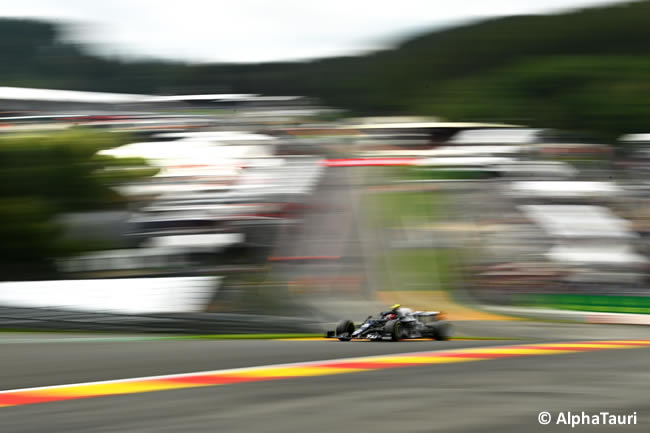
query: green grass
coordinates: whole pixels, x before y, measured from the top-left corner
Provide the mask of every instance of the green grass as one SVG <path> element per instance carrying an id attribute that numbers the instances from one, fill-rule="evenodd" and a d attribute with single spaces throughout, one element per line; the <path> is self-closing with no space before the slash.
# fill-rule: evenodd
<path id="1" fill-rule="evenodd" d="M 485 171 L 469 169 L 451 169 L 429 168 L 410 168 L 411 172 L 407 173 L 409 179 L 414 180 L 470 180 L 487 178 L 490 176 Z"/>
<path id="2" fill-rule="evenodd" d="M 398 288 L 393 286 L 393 290 L 444 290 L 452 288 L 456 280 L 454 268 L 456 257 L 456 251 L 451 249 L 441 249 L 432 248 L 428 249 L 400 249 L 389 252 L 385 257 L 386 263 L 385 270 L 399 280 Z"/>
<path id="3" fill-rule="evenodd" d="M 439 191 L 411 191 L 407 192 L 377 192 L 367 194 L 364 199 L 364 205 L 369 211 L 369 222 L 373 228 L 384 228 L 399 227 L 406 222 L 410 223 L 416 221 L 427 223 L 433 222 L 440 219 L 441 215 L 446 215 L 446 209 L 447 207 L 445 194 Z"/>
<path id="4" fill-rule="evenodd" d="M 441 248 L 432 246 L 431 248 L 387 248 L 380 252 L 377 263 L 381 278 L 385 283 L 381 290 L 445 290 L 453 288 L 456 284 L 458 277 L 456 270 L 461 251 L 456 248 Z M 363 204 L 366 210 L 367 225 L 389 237 L 403 230 L 412 230 L 416 237 L 420 230 L 427 230 L 427 226 L 449 219 L 450 198 L 445 192 L 433 190 L 426 191 L 374 192 L 364 195 Z M 387 181 L 408 179 L 414 176 L 413 168 L 397 167 L 385 168 L 383 180 Z"/>
<path id="5" fill-rule="evenodd" d="M 423 167 L 401 166 L 391 167 L 390 175 L 396 179 L 405 180 L 448 180 L 479 179 L 489 177 L 488 173 L 482 170 L 470 168 L 452 168 L 440 168 L 421 166 Z"/>

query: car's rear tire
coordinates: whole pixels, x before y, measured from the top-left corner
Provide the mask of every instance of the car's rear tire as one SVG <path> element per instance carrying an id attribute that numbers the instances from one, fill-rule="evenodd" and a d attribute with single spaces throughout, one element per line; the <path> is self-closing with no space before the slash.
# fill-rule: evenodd
<path id="1" fill-rule="evenodd" d="M 352 334 L 355 329 L 353 322 L 349 320 L 342 320 L 337 324 L 336 331 L 337 338 L 341 341 L 350 341 Z"/>
<path id="2" fill-rule="evenodd" d="M 391 320 L 386 323 L 385 328 L 385 332 L 391 339 L 391 341 L 399 341 L 401 337 L 401 325 L 399 321 L 397 320 Z"/>
<path id="3" fill-rule="evenodd" d="M 431 338 L 435 340 L 444 341 L 449 340 L 452 335 L 452 327 L 450 323 L 446 321 L 439 321 L 431 326 Z"/>

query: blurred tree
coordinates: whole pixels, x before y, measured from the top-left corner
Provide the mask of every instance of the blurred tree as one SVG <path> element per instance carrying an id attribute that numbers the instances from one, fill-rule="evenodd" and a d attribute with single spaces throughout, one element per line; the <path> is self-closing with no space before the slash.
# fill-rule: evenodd
<path id="1" fill-rule="evenodd" d="M 3 196 L 0 200 L 0 274 L 3 279 L 11 279 L 20 278 L 24 275 L 48 273 L 51 269 L 46 258 L 55 256 L 57 252 L 56 244 L 57 234 L 57 227 L 51 222 L 54 215 L 52 208 L 47 205 L 45 201 L 35 197 L 7 198 Z"/>
<path id="2" fill-rule="evenodd" d="M 123 182 L 141 179 L 156 174 L 158 169 L 149 167 L 144 160 L 137 158 L 119 158 L 97 155 L 98 151 L 116 147 L 129 142 L 128 135 L 77 129 L 44 135 L 15 136 L 7 135 L 0 137 L 0 272 L 3 276 L 39 272 L 47 269 L 52 258 L 66 254 L 79 253 L 90 246 L 79 244 L 64 244 L 59 241 L 58 228 L 52 220 L 57 213 L 124 207 L 127 201 L 110 187 Z"/>
<path id="3" fill-rule="evenodd" d="M 650 60 L 645 58 L 621 56 L 614 57 L 596 56 L 565 56 L 537 58 L 494 70 L 479 77 L 471 77 L 448 81 L 446 89 L 437 89 L 421 99 L 420 111 L 435 113 L 443 112 L 453 118 L 461 120 L 504 121 L 569 130 L 598 132 L 603 138 L 614 139 L 625 132 L 645 132 L 650 114 L 650 105 L 644 102 L 650 98 Z"/>

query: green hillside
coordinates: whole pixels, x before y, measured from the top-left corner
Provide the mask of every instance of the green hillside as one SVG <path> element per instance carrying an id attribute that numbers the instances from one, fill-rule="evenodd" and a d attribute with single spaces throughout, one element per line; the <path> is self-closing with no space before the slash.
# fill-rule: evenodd
<path id="1" fill-rule="evenodd" d="M 90 55 L 78 47 L 60 42 L 53 24 L 11 20 L 0 21 L 0 82 L 5 85 L 148 93 L 253 92 L 272 94 L 299 94 L 319 97 L 326 103 L 348 109 L 358 114 L 431 114 L 459 120 L 465 119 L 516 122 L 598 132 L 608 135 L 647 130 L 650 94 L 650 1 L 639 1 L 554 15 L 505 17 L 426 34 L 406 41 L 393 49 L 362 56 L 333 58 L 307 62 L 287 62 L 260 64 L 231 64 L 191 65 L 170 61 L 127 62 Z"/>

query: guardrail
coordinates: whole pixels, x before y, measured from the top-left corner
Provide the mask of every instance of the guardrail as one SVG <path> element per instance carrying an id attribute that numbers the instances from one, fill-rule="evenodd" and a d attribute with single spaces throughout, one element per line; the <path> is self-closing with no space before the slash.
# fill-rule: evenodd
<path id="1" fill-rule="evenodd" d="M 27 308 L 0 306 L 0 328 L 27 330 L 63 330 L 162 333 L 205 334 L 287 333 L 321 332 L 323 328 L 318 322 L 300 318 L 228 313 L 187 313 L 141 314 L 136 315 L 78 311 L 43 308 Z"/>

